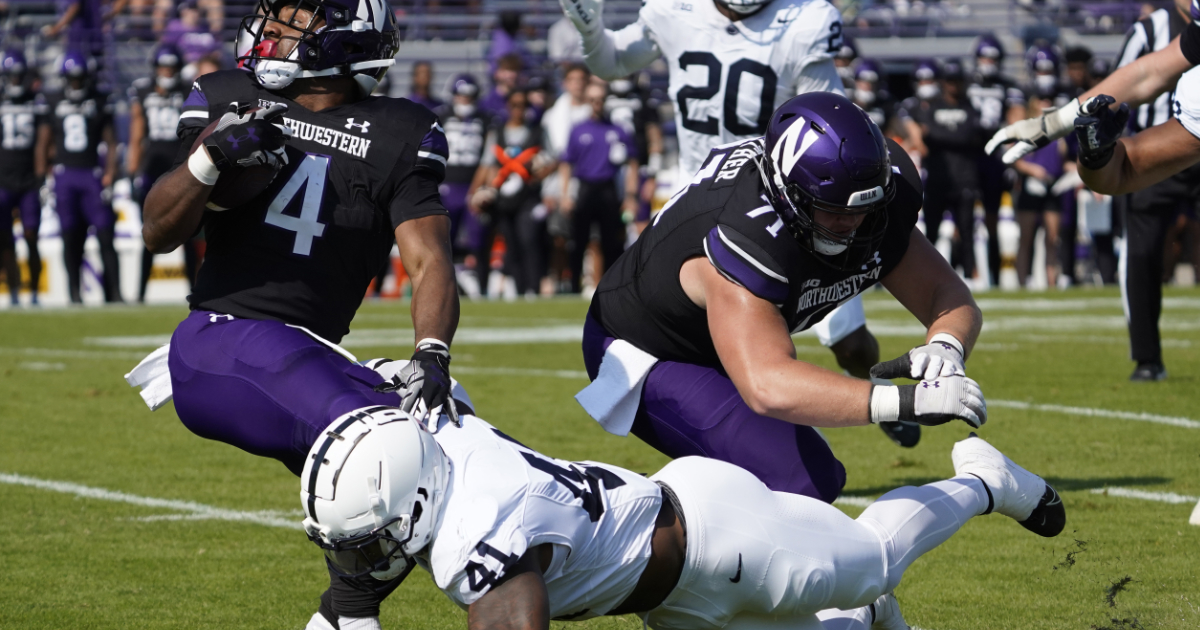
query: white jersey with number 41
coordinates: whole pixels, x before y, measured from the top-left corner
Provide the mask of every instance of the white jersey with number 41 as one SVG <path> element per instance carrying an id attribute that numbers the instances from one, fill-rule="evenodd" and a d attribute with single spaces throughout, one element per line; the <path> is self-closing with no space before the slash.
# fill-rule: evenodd
<path id="1" fill-rule="evenodd" d="M 714 146 L 764 135 L 772 112 L 797 93 L 816 91 L 843 91 L 831 57 L 842 46 L 842 26 L 840 12 L 825 0 L 776 0 L 756 14 L 733 22 L 718 11 L 712 0 L 645 0 L 637 21 L 615 36 L 619 47 L 641 38 L 652 40 L 669 65 L 669 95 L 675 107 L 680 151 L 680 166 L 686 180 L 697 171 Z"/>

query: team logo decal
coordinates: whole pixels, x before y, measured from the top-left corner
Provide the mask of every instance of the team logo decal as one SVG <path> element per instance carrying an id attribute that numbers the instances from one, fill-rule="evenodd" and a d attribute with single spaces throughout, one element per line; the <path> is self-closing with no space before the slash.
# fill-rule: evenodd
<path id="1" fill-rule="evenodd" d="M 356 123 L 354 118 L 347 118 L 347 122 L 344 128 L 349 129 L 358 128 L 360 132 L 364 134 L 368 132 L 368 129 L 371 124 L 370 121 L 365 121 L 361 123 Z"/>

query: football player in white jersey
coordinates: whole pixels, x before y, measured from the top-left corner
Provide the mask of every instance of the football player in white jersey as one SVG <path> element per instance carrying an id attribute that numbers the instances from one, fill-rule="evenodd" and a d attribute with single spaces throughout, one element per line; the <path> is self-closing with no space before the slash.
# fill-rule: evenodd
<path id="1" fill-rule="evenodd" d="M 679 146 L 679 182 L 686 182 L 701 168 L 710 151 L 718 145 L 764 136 L 771 114 L 787 100 L 800 93 L 820 91 L 844 92 L 833 58 L 843 45 L 841 13 L 826 0 L 644 0 L 636 22 L 616 32 L 605 28 L 602 17 L 603 0 L 560 0 L 564 11 L 582 35 L 586 63 L 595 75 L 611 81 L 637 72 L 662 55 L 670 68 L 668 94 L 674 105 Z M 839 365 L 854 377 L 869 378 L 869 368 L 880 360 L 878 342 L 867 329 L 861 297 L 856 296 L 837 308 L 813 328 L 822 344 L 832 349 Z M 898 444 L 911 448 L 920 438 L 920 427 L 903 422 L 879 425 Z"/>
<path id="2" fill-rule="evenodd" d="M 579 620 L 608 615 L 638 614 L 652 629 L 776 629 L 827 630 L 908 629 L 891 593 L 912 561 L 945 541 L 970 518 L 995 511 L 1007 515 L 1040 536 L 1056 536 L 1065 526 L 1065 511 L 1055 489 L 975 436 L 957 443 L 952 453 L 956 476 L 919 487 L 901 487 L 884 495 L 855 520 L 817 499 L 770 491 L 744 468 L 695 456 L 674 461 L 649 478 L 611 465 L 555 459 L 532 450 L 460 407 L 461 427 L 444 415 L 427 428 L 398 408 L 379 407 L 356 410 L 336 420 L 313 444 L 300 482 L 306 533 L 323 550 L 330 566 L 350 584 L 389 584 L 374 595 L 381 601 L 415 565 L 429 572 L 438 588 L 468 613 L 468 628 L 548 629 L 552 620 Z M 380 628 L 379 620 L 340 613 L 337 592 L 308 623 L 308 630 Z"/>

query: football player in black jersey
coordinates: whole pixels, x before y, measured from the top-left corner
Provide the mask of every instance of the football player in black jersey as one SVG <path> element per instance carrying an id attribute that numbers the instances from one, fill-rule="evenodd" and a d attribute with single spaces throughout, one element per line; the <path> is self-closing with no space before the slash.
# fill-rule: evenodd
<path id="1" fill-rule="evenodd" d="M 411 101 L 370 95 L 393 60 L 398 41 L 393 11 L 384 0 L 263 0 L 241 25 L 253 45 L 239 60 L 241 69 L 200 76 L 185 101 L 178 131 L 182 146 L 173 170 L 160 178 L 146 196 L 143 233 L 149 251 L 161 254 L 179 246 L 203 226 L 208 246 L 190 302 L 192 312 L 175 331 L 165 358 L 176 410 L 183 424 L 198 435 L 281 461 L 294 475 L 301 473 L 308 446 L 338 416 L 363 408 L 400 407 L 421 418 L 458 415 L 449 400 L 449 346 L 458 321 L 459 307 L 450 255 L 449 220 L 437 192 L 447 161 L 446 139 L 433 112 Z M 386 262 L 395 243 L 413 283 L 412 315 L 417 343 L 412 362 L 390 384 L 334 346 L 344 337 L 372 278 Z M 261 193 L 226 210 L 213 209 L 208 200 L 220 176 L 263 166 L 277 169 L 274 179 Z M 221 124 L 193 151 L 193 144 L 212 120 Z M 377 610 L 356 616 L 376 617 Z"/>
<path id="2" fill-rule="evenodd" d="M 183 106 L 178 132 L 182 145 L 173 170 L 162 176 L 146 196 L 143 234 L 151 252 L 170 252 L 204 226 L 207 242 L 206 259 L 189 300 L 193 312 L 174 332 L 169 360 L 176 409 L 183 423 L 202 436 L 221 440 L 256 454 L 277 458 L 297 475 L 304 463 L 300 436 L 319 432 L 346 410 L 375 405 L 402 405 L 420 416 L 442 412 L 448 389 L 449 346 L 459 317 L 449 246 L 449 222 L 437 192 L 446 164 L 446 140 L 434 114 L 405 99 L 369 96 L 394 56 L 397 39 L 391 8 L 382 0 L 277 0 L 259 4 L 260 16 L 246 17 L 242 27 L 254 36 L 254 46 L 240 61 L 244 69 L 212 73 L 197 80 Z M 343 338 L 372 278 L 386 261 L 395 242 L 414 284 L 412 314 L 418 344 L 411 369 L 403 375 L 404 392 L 376 391 L 379 379 L 329 346 Z M 278 170 L 264 191 L 227 211 L 214 207 L 208 199 L 219 174 L 266 165 Z M 222 123 L 195 151 L 191 150 L 201 131 L 214 119 Z"/>
<path id="3" fill-rule="evenodd" d="M 609 431 L 622 436 L 630 431 L 670 457 L 701 455 L 737 464 L 751 471 L 772 488 L 831 501 L 841 492 L 846 472 L 813 427 L 842 427 L 903 420 L 932 426 L 959 418 L 977 427 L 987 419 L 979 385 L 965 376 L 963 365 L 981 328 L 981 314 L 965 284 L 915 226 L 922 197 L 919 175 L 907 155 L 843 95 L 809 92 L 791 99 L 772 115 L 765 138 L 715 148 L 689 185 L 674 197 L 599 283 L 585 327 L 583 353 L 593 383 L 576 397 Z M 872 369 L 873 376 L 920 378 L 918 385 L 884 386 L 846 376 L 797 360 L 791 334 L 810 328 L 837 305 L 880 282 L 928 328 L 927 344 Z"/>
<path id="4" fill-rule="evenodd" d="M 47 116 L 39 128 L 35 158 L 37 171 L 45 172 L 49 154 L 53 153 L 54 191 L 62 238 L 70 302 L 81 303 L 81 270 L 88 225 L 95 229 L 103 267 L 102 283 L 106 302 L 120 302 L 118 259 L 114 245 L 116 216 L 111 205 L 111 187 L 117 171 L 117 146 L 112 117 L 112 105 L 107 95 L 94 86 L 95 60 L 78 49 L 69 49 L 59 61 L 59 74 L 67 81 L 63 92 L 49 99 Z M 108 147 L 103 165 L 100 161 L 100 143 Z"/>
<path id="5" fill-rule="evenodd" d="M 127 173 L 136 174 L 134 188 L 137 201 L 143 203 L 145 193 L 159 177 L 171 169 L 180 148 L 180 142 L 176 132 L 187 91 L 179 76 L 182 66 L 182 57 L 173 47 L 161 46 L 155 50 L 153 58 L 154 76 L 136 80 L 129 89 L 130 109 L 130 126 L 126 165 Z M 142 252 L 142 265 L 138 302 L 144 302 L 154 256 L 148 249 Z M 194 248 L 185 243 L 186 276 L 190 286 L 194 279 L 195 263 Z"/>
<path id="6" fill-rule="evenodd" d="M 0 96 L 0 218 L 0 231 L 0 254 L 3 258 L 12 304 L 17 306 L 20 286 L 20 272 L 16 261 L 11 222 L 15 211 L 19 212 L 24 238 L 28 247 L 28 263 L 30 278 L 31 304 L 37 305 L 41 266 L 38 244 L 41 208 L 39 197 L 40 184 L 44 174 L 35 171 L 34 156 L 36 131 L 46 113 L 45 103 L 40 99 L 31 85 L 32 79 L 23 53 L 17 49 L 9 49 L 0 60 L 0 68 L 4 81 L 3 92 Z"/>

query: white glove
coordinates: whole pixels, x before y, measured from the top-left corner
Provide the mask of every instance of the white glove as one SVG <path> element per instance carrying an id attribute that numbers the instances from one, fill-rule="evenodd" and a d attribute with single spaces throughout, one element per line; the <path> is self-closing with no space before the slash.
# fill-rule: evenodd
<path id="1" fill-rule="evenodd" d="M 603 32 L 604 28 L 602 15 L 603 7 L 603 0 L 559 0 L 565 15 L 569 18 L 586 41 L 598 33 Z"/>
<path id="2" fill-rule="evenodd" d="M 986 406 L 981 390 L 976 382 L 968 377 L 955 375 L 926 380 L 914 385 L 894 386 L 873 386 L 870 400 L 870 418 L 873 423 L 901 421 L 908 421 L 927 426 L 936 426 L 958 418 L 976 429 L 986 423 Z"/>
<path id="3" fill-rule="evenodd" d="M 932 337 L 926 345 L 919 346 L 895 359 L 877 364 L 871 368 L 871 377 L 876 378 L 909 378 L 921 380 L 932 380 L 940 376 L 965 375 L 964 352 L 961 342 L 950 334 L 938 333 Z"/>
<path id="4" fill-rule="evenodd" d="M 1074 130 L 1074 122 L 1077 117 L 1084 115 L 1078 99 L 1074 100 L 1060 108 L 1047 109 L 1040 117 L 1024 120 L 1005 127 L 999 130 L 986 145 L 985 152 L 990 155 L 1004 143 L 1016 141 L 1015 145 L 1003 154 L 1002 161 L 1006 164 L 1012 164 L 1022 157 L 1057 140 L 1066 136 Z"/>

